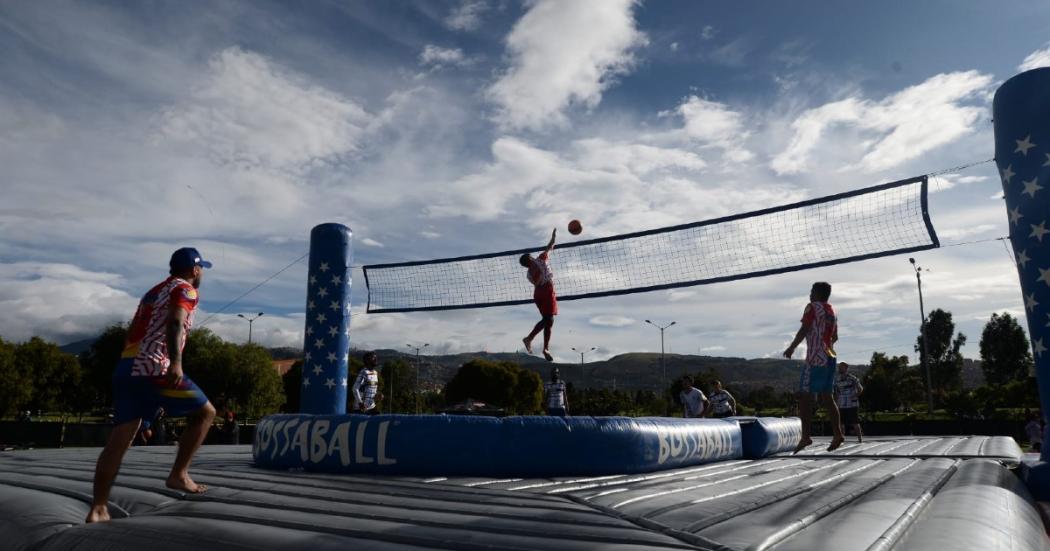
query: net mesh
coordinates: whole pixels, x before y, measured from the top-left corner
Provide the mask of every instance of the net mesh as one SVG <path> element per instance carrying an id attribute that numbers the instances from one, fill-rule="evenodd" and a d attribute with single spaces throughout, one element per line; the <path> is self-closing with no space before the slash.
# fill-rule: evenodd
<path id="1" fill-rule="evenodd" d="M 701 222 L 556 246 L 549 258 L 559 301 L 648 291 L 734 280 L 848 262 L 938 247 L 939 243 L 926 210 L 927 181 L 925 176 L 770 209 Z M 525 249 L 468 257 L 364 266 L 369 298 L 368 313 L 485 307 L 531 303 L 533 289 L 519 260 L 520 254 L 542 249 Z"/>

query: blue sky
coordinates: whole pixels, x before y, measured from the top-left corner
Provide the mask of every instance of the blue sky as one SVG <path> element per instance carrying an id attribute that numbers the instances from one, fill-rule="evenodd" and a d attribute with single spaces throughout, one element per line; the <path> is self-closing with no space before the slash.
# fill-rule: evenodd
<path id="1" fill-rule="evenodd" d="M 217 264 L 203 284 L 201 320 L 306 252 L 309 229 L 320 222 L 341 222 L 354 228 L 357 265 L 488 252 L 543 244 L 550 228 L 579 217 L 592 237 L 665 226 L 812 198 L 992 157 L 991 97 L 999 83 L 1023 69 L 1050 65 L 1050 12 L 1037 3 L 941 2 L 892 3 L 782 2 L 570 2 L 219 2 L 191 9 L 178 2 L 25 2 L 0 4 L 0 188 L 0 338 L 19 341 L 35 334 L 68 343 L 130 316 L 141 293 L 165 276 L 167 255 L 178 246 L 194 245 Z M 874 350 L 909 354 L 919 324 L 913 276 L 905 257 L 705 287 L 564 303 L 552 350 L 561 361 L 574 358 L 570 347 L 599 349 L 594 357 L 659 348 L 658 334 L 641 320 L 678 323 L 667 335 L 673 352 L 759 357 L 774 355 L 792 338 L 811 281 L 831 280 L 842 323 L 840 353 L 861 362 Z M 971 340 L 964 353 L 976 357 L 981 325 L 995 311 L 1024 315 L 1015 273 L 1002 243 L 994 241 L 925 252 L 927 305 L 949 309 Z M 525 306 L 442 313 L 355 315 L 351 342 L 357 347 L 397 347 L 427 341 L 436 351 L 514 351 L 537 316 Z M 986 164 L 934 180 L 930 209 L 945 244 L 994 238 L 1008 233 L 994 165 Z M 266 344 L 295 346 L 302 342 L 306 263 L 299 263 L 207 323 L 228 340 L 243 341 L 248 329 L 235 313 L 264 311 L 253 336 Z M 364 284 L 355 271 L 354 302 L 364 302 Z"/>

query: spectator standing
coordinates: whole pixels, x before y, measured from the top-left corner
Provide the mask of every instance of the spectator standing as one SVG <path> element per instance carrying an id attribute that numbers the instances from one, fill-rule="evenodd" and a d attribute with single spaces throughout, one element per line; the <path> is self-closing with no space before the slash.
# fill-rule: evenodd
<path id="1" fill-rule="evenodd" d="M 728 391 L 724 389 L 720 381 L 714 381 L 713 390 L 709 399 L 711 404 L 712 417 L 719 418 L 724 418 L 736 415 L 736 409 L 737 405 L 734 397 Z"/>
<path id="2" fill-rule="evenodd" d="M 1037 453 L 1041 452 L 1041 448 L 1043 437 L 1043 427 L 1040 422 L 1041 414 L 1030 414 L 1025 429 L 1026 434 L 1030 443 L 1030 451 Z"/>
<path id="3" fill-rule="evenodd" d="M 860 444 L 864 440 L 859 420 L 859 398 L 865 389 L 857 377 L 849 372 L 849 364 L 843 362 L 837 364 L 837 372 L 834 389 L 836 403 L 840 412 L 841 423 L 846 430 L 852 427 Z"/>
<path id="4" fill-rule="evenodd" d="M 710 406 L 710 403 L 706 396 L 698 389 L 693 386 L 693 379 L 687 375 L 681 381 L 681 389 L 679 397 L 683 405 L 683 418 L 699 418 L 704 416 Z"/>
<path id="5" fill-rule="evenodd" d="M 360 413 L 373 414 L 378 413 L 377 401 L 382 399 L 382 395 L 378 390 L 379 381 L 377 368 L 378 364 L 378 356 L 373 350 L 363 353 L 362 360 L 364 365 L 355 379 L 352 389 L 354 400 L 354 409 Z"/>
<path id="6" fill-rule="evenodd" d="M 550 381 L 544 384 L 544 396 L 548 415 L 564 417 L 568 416 L 568 403 L 566 385 L 564 381 L 560 379 L 560 370 L 556 367 L 551 369 L 550 376 Z"/>

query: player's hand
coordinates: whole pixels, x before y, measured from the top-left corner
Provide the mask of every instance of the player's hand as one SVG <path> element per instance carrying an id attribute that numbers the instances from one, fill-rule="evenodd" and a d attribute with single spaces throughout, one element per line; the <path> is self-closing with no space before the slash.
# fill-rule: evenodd
<path id="1" fill-rule="evenodd" d="M 789 347 L 783 353 L 784 357 L 790 359 L 792 356 L 794 352 L 795 348 L 793 347 Z"/>
<path id="2" fill-rule="evenodd" d="M 556 236 L 557 228 L 555 227 L 552 231 L 552 238 L 554 238 Z"/>
<path id="3" fill-rule="evenodd" d="M 183 370 L 180 362 L 172 362 L 169 366 L 167 373 L 167 380 L 170 386 L 178 386 L 184 377 Z"/>

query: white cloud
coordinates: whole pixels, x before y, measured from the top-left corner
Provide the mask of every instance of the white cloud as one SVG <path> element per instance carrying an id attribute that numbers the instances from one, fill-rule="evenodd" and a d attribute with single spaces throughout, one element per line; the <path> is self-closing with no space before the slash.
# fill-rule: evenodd
<path id="1" fill-rule="evenodd" d="M 632 50 L 647 43 L 647 39 L 636 27 L 633 17 L 634 0 L 608 0 L 601 2 L 560 2 L 552 0 L 534 1 L 506 39 L 511 66 L 488 90 L 488 96 L 498 107 L 497 120 L 506 127 L 535 129 L 564 125 L 567 121 L 563 110 L 575 105 L 594 108 L 600 101 L 604 90 L 610 86 L 617 75 L 627 72 L 634 63 Z"/>
<path id="2" fill-rule="evenodd" d="M 742 114 L 729 108 L 726 104 L 700 98 L 696 96 L 690 96 L 677 107 L 676 112 L 684 122 L 681 132 L 690 139 L 708 145 L 719 147 L 726 151 L 726 159 L 735 162 L 745 162 L 753 158 L 754 154 L 747 150 L 743 145 L 751 134 L 746 128 Z M 660 112 L 660 116 L 668 116 L 669 112 Z"/>
<path id="3" fill-rule="evenodd" d="M 878 101 L 854 97 L 826 104 L 802 113 L 792 124 L 793 136 L 786 149 L 772 160 L 771 167 L 779 174 L 796 174 L 811 168 L 811 155 L 820 145 L 833 140 L 846 156 L 847 168 L 873 172 L 890 169 L 958 139 L 973 131 L 986 107 L 965 103 L 980 98 L 993 82 L 992 76 L 973 71 L 937 74 L 919 84 L 912 86 Z M 822 159 L 823 166 L 838 159 Z"/>
<path id="4" fill-rule="evenodd" d="M 438 68 L 445 66 L 459 66 L 471 64 L 472 60 L 467 57 L 461 49 L 457 48 L 444 48 L 436 45 L 428 44 L 424 48 L 420 55 L 420 65 Z"/>
<path id="5" fill-rule="evenodd" d="M 36 335 L 62 344 L 95 335 L 105 325 L 130 320 L 136 309 L 138 300 L 119 288 L 124 280 L 117 274 L 90 271 L 68 264 L 28 262 L 0 264 L 0 305 L 4 314 L 0 319 L 0 334 L 7 340 L 22 341 Z"/>
<path id="6" fill-rule="evenodd" d="M 1020 72 L 1043 67 L 1050 67 L 1050 41 L 1041 48 L 1029 54 L 1017 68 Z"/>
<path id="7" fill-rule="evenodd" d="M 378 248 L 384 247 L 383 243 L 371 238 L 366 237 L 359 241 L 364 245 L 370 247 L 380 247 Z"/>
<path id="8" fill-rule="evenodd" d="M 371 118 L 359 105 L 339 95 L 313 84 L 257 54 L 236 48 L 229 48 L 212 57 L 208 64 L 209 75 L 189 96 L 164 112 L 159 120 L 162 136 L 199 148 L 218 163 L 239 166 L 255 166 L 298 172 L 309 169 L 316 163 L 356 151 Z"/>
<path id="9" fill-rule="evenodd" d="M 488 11 L 489 7 L 486 2 L 479 0 L 465 0 L 455 7 L 445 19 L 445 23 L 450 29 L 457 30 L 469 31 L 478 29 L 482 23 L 482 16 Z"/>
<path id="10" fill-rule="evenodd" d="M 424 230 L 420 232 L 420 236 L 421 236 L 427 239 L 436 239 L 441 238 L 442 234 L 434 231 L 428 230 Z"/>
<path id="11" fill-rule="evenodd" d="M 590 318 L 589 323 L 596 326 L 607 327 L 626 327 L 637 323 L 637 320 L 625 316 L 617 315 L 598 315 Z"/>
<path id="12" fill-rule="evenodd" d="M 700 347 L 700 352 L 722 352 L 727 350 L 726 346 L 717 345 L 713 346 Z"/>
<path id="13" fill-rule="evenodd" d="M 711 40 L 717 33 L 716 29 L 710 25 L 705 25 L 701 31 L 701 38 L 704 40 Z"/>
<path id="14" fill-rule="evenodd" d="M 943 229 L 938 232 L 939 236 L 946 239 L 959 240 L 966 238 L 988 233 L 996 230 L 999 226 L 992 224 L 980 224 L 982 225 L 960 228 L 953 228 Z"/>

